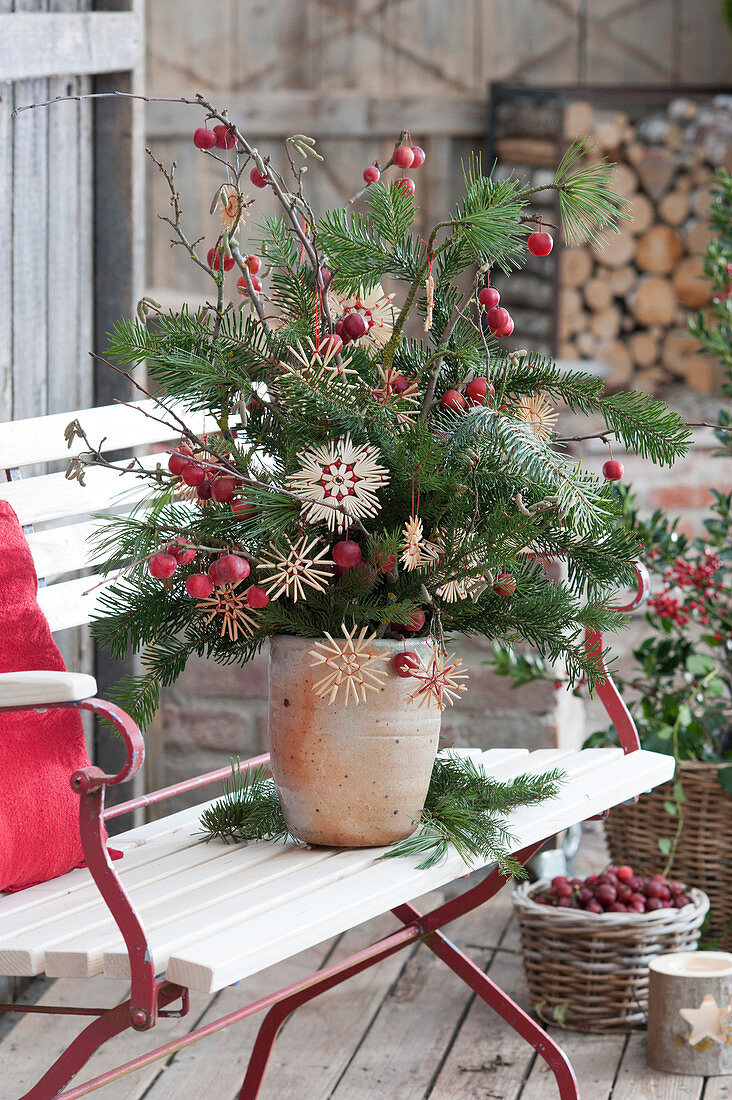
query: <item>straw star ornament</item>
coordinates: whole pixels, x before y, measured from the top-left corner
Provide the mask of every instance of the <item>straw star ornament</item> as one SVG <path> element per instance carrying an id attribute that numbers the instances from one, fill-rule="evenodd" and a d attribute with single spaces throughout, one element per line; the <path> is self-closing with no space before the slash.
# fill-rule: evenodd
<path id="1" fill-rule="evenodd" d="M 443 551 L 439 545 L 424 538 L 422 521 L 418 516 L 412 515 L 404 525 L 403 534 L 403 549 L 400 559 L 406 570 L 409 571 L 426 566 L 439 559 Z"/>
<path id="2" fill-rule="evenodd" d="M 342 624 L 345 641 L 336 640 L 326 631 L 327 643 L 317 642 L 313 650 L 308 651 L 314 659 L 310 667 L 325 666 L 327 672 L 313 684 L 313 689 L 318 698 L 328 696 L 329 705 L 335 701 L 342 686 L 345 694 L 344 705 L 352 698 L 356 705 L 367 701 L 366 690 L 379 690 L 388 672 L 376 665 L 389 660 L 389 653 L 373 645 L 377 632 L 365 637 L 367 627 L 363 627 L 356 638 L 356 624 L 350 631 Z"/>
<path id="3" fill-rule="evenodd" d="M 352 519 L 359 519 L 376 514 L 381 507 L 375 492 L 389 483 L 388 471 L 377 462 L 378 452 L 374 446 L 354 444 L 348 436 L 301 453 L 298 458 L 302 468 L 290 478 L 289 487 L 314 503 L 305 506 L 305 515 L 310 522 L 325 521 L 332 530 L 344 531 Z"/>
<path id="4" fill-rule="evenodd" d="M 286 371 L 308 381 L 312 381 L 326 374 L 330 380 L 335 381 L 358 373 L 349 365 L 351 359 L 335 342 L 326 338 L 320 342 L 320 350 L 309 336 L 304 343 L 298 340 L 290 349 L 290 353 L 296 364 L 284 364 Z"/>
<path id="5" fill-rule="evenodd" d="M 420 668 L 413 671 L 410 676 L 420 681 L 419 686 L 409 695 L 409 700 L 421 707 L 426 703 L 429 709 L 434 703 L 442 712 L 448 704 L 453 704 L 458 695 L 466 691 L 467 687 L 462 681 L 468 678 L 468 673 L 462 670 L 462 658 L 456 658 L 454 654 L 449 656 L 435 653 L 427 663 L 420 658 Z"/>
<path id="6" fill-rule="evenodd" d="M 305 600 L 307 597 L 305 589 L 309 587 L 321 592 L 325 590 L 325 584 L 332 576 L 330 567 L 334 565 L 332 559 L 325 557 L 331 548 L 325 547 L 314 553 L 314 548 L 320 543 L 318 538 L 308 540 L 306 535 L 294 543 L 286 539 L 289 549 L 285 552 L 274 548 L 269 555 L 263 555 L 257 568 L 261 574 L 269 572 L 270 576 L 261 578 L 261 583 L 272 600 L 278 599 L 283 593 L 297 602 L 298 598 Z"/>
<path id="7" fill-rule="evenodd" d="M 218 617 L 222 618 L 220 634 L 222 638 L 226 635 L 234 643 L 241 637 L 247 637 L 254 633 L 257 622 L 246 599 L 245 591 L 236 591 L 243 582 L 239 581 L 235 584 L 229 584 L 214 592 L 211 596 L 196 602 L 196 607 L 206 615 L 206 626 Z"/>

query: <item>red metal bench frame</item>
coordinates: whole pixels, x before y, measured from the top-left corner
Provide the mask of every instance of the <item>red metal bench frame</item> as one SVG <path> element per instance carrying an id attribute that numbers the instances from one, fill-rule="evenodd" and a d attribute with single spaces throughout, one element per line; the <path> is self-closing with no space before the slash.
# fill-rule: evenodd
<path id="1" fill-rule="evenodd" d="M 238 1100 L 256 1100 L 277 1033 L 291 1012 L 314 997 L 419 940 L 430 949 L 542 1056 L 556 1077 L 561 1100 L 579 1100 L 578 1084 L 571 1064 L 558 1044 L 522 1009 L 440 931 L 445 925 L 477 908 L 496 894 L 506 881 L 495 868 L 460 895 L 424 914 L 408 903 L 391 910 L 404 927 L 360 951 L 293 984 L 77 1086 L 62 1091 L 104 1042 L 126 1030 L 145 1031 L 154 1027 L 159 1019 L 185 1017 L 190 1002 L 187 988 L 156 977 L 144 926 L 108 856 L 102 831 L 105 820 L 218 781 L 231 774 L 227 767 L 105 809 L 105 788 L 128 781 L 139 771 L 144 759 L 144 742 L 138 726 L 116 705 L 95 698 L 82 701 L 2 710 L 79 708 L 104 717 L 121 733 L 128 757 L 119 773 L 110 776 L 94 765 L 74 773 L 70 782 L 80 798 L 80 826 L 82 847 L 88 868 L 124 939 L 129 954 L 131 978 L 130 998 L 115 1007 L 103 1009 L 13 1004 L 0 1004 L 0 1012 L 64 1014 L 98 1017 L 75 1038 L 37 1083 L 17 1100 L 74 1100 L 259 1012 L 267 1011 L 256 1038 Z M 636 727 L 604 663 L 602 633 L 587 630 L 584 644 L 604 675 L 596 688 L 626 754 L 641 748 Z M 638 592 L 629 604 L 614 609 L 625 613 L 641 605 L 648 596 L 650 581 L 645 567 L 637 562 Z M 546 839 L 517 852 L 516 857 L 523 865 L 546 843 Z M 242 763 L 246 769 L 269 761 L 265 754 Z M 180 1000 L 177 1010 L 167 1007 Z"/>

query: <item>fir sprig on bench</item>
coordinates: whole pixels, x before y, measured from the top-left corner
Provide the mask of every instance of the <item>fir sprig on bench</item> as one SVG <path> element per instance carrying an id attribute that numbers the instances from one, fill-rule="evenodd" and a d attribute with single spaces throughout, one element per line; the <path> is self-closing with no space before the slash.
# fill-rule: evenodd
<path id="1" fill-rule="evenodd" d="M 535 804 L 557 796 L 562 779 L 562 773 L 556 769 L 541 775 L 521 775 L 503 783 L 487 776 L 482 766 L 469 758 L 447 752 L 436 757 L 424 809 L 414 834 L 389 848 L 381 858 L 423 856 L 418 869 L 426 869 L 437 865 L 445 858 L 451 843 L 468 867 L 480 860 L 497 864 L 502 874 L 525 878 L 525 869 L 508 851 L 512 838 L 504 817 L 517 807 Z M 224 783 L 224 797 L 204 811 L 200 819 L 205 839 L 237 843 L 254 840 L 295 841 L 288 830 L 275 787 L 266 765 L 242 771 L 238 762 L 232 765 L 232 778 Z"/>

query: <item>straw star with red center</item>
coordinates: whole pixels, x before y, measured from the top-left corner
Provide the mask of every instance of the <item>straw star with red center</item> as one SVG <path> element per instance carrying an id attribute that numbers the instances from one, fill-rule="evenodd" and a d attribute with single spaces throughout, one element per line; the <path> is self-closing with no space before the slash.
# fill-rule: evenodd
<path id="1" fill-rule="evenodd" d="M 435 705 L 442 711 L 448 703 L 452 705 L 459 694 L 464 692 L 468 689 L 461 681 L 468 678 L 468 673 L 462 670 L 462 658 L 456 658 L 454 654 L 450 655 L 434 653 L 427 663 L 420 658 L 420 667 L 411 673 L 412 677 L 420 681 L 419 686 L 410 694 L 409 699 L 420 707 L 426 703 L 428 707 Z"/>
<path id="2" fill-rule="evenodd" d="M 313 689 L 318 698 L 328 696 L 329 705 L 335 701 L 342 686 L 345 692 L 344 705 L 347 706 L 350 697 L 357 706 L 360 701 L 366 702 L 366 690 L 379 690 L 388 673 L 383 668 L 375 667 L 377 663 L 388 661 L 390 654 L 384 650 L 379 651 L 372 643 L 377 636 L 375 632 L 365 638 L 367 628 L 363 626 L 357 638 L 355 623 L 350 633 L 342 623 L 345 642 L 337 641 L 326 631 L 325 635 L 329 644 L 318 642 L 308 654 L 315 659 L 310 666 L 324 665 L 328 670 L 324 676 L 313 684 Z"/>
<path id="3" fill-rule="evenodd" d="M 220 636 L 227 635 L 233 643 L 241 637 L 247 637 L 254 633 L 257 625 L 256 619 L 252 614 L 244 592 L 236 590 L 244 581 L 239 581 L 235 584 L 228 584 L 217 590 L 209 597 L 196 601 L 196 607 L 207 615 L 206 626 L 219 615 L 222 621 Z"/>
<path id="4" fill-rule="evenodd" d="M 325 521 L 332 530 L 342 531 L 352 520 L 374 515 L 381 508 L 375 491 L 389 483 L 388 470 L 377 462 L 378 450 L 368 444 L 356 445 L 347 437 L 316 447 L 298 455 L 302 467 L 290 479 L 288 487 L 314 502 L 305 506 L 304 514 L 310 522 Z M 328 505 L 339 505 L 338 509 Z"/>

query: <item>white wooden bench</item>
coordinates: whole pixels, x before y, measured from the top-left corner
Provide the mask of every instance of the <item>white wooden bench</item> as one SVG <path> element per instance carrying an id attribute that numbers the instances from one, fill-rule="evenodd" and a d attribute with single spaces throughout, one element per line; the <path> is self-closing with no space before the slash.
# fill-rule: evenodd
<path id="1" fill-rule="evenodd" d="M 443 936 L 441 927 L 490 898 L 505 882 L 492 867 L 477 883 L 471 880 L 463 893 L 426 914 L 417 912 L 410 900 L 465 875 L 465 865 L 454 852 L 439 866 L 421 871 L 407 859 L 379 861 L 382 849 L 340 850 L 266 843 L 235 846 L 203 842 L 198 832 L 199 805 L 113 837 L 125 856 L 112 867 L 101 841 L 100 821 L 223 778 L 228 768 L 104 810 L 104 787 L 133 777 L 143 763 L 140 734 L 127 716 L 97 699 L 94 679 L 75 673 L 0 674 L 0 710 L 70 706 L 108 714 L 126 738 L 129 759 L 117 777 L 93 768 L 75 775 L 87 867 L 15 894 L 0 894 L 0 975 L 87 977 L 102 974 L 131 983 L 131 995 L 87 1026 L 23 1100 L 77 1099 L 98 1087 L 256 1012 L 267 1010 L 240 1094 L 243 1100 L 256 1098 L 277 1031 L 293 1008 L 415 941 L 421 939 L 543 1055 L 556 1076 L 562 1100 L 580 1096 L 572 1069 L 561 1049 L 475 965 Z M 78 417 L 94 444 L 104 437 L 107 452 L 168 442 L 165 427 L 122 405 L 0 425 L 0 466 L 9 479 L 0 489 L 26 527 L 38 574 L 46 582 L 38 597 L 53 630 L 83 625 L 93 613 L 99 588 L 86 595 L 95 580 L 75 575 L 87 565 L 87 538 L 95 523 L 88 513 L 127 510 L 146 489 L 122 493 L 117 473 L 102 469 L 88 469 L 85 489 L 59 472 L 20 478 L 21 469 L 66 458 L 63 427 Z M 514 851 L 523 863 L 553 835 L 671 778 L 673 758 L 633 748 L 632 725 L 608 683 L 602 693 L 623 732 L 624 749 L 559 750 L 469 749 L 497 779 L 561 766 L 567 777 L 559 798 L 543 805 L 519 809 L 510 819 Z M 124 1029 L 148 1030 L 164 1017 L 187 1011 L 188 989 L 214 992 L 390 909 L 402 927 L 366 949 L 270 996 L 81 1085 L 61 1091 L 101 1044 Z"/>

